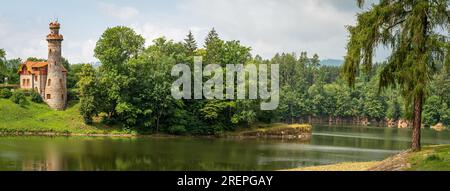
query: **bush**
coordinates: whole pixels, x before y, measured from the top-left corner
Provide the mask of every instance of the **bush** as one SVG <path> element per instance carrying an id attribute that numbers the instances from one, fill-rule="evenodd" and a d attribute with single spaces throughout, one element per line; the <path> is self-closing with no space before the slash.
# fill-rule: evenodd
<path id="1" fill-rule="evenodd" d="M 11 91 L 9 89 L 3 88 L 1 89 L 0 90 L 0 98 L 5 98 L 7 99 L 11 97 L 12 95 Z"/>
<path id="2" fill-rule="evenodd" d="M 182 135 L 186 134 L 186 128 L 184 126 L 180 125 L 177 125 L 169 127 L 168 132 L 168 133 L 176 135 Z"/>
<path id="3" fill-rule="evenodd" d="M 79 100 L 79 96 L 77 90 L 75 89 L 68 89 L 67 94 L 67 101 L 75 100 Z"/>
<path id="4" fill-rule="evenodd" d="M 32 91 L 30 95 L 31 97 L 31 101 L 37 103 L 42 103 L 43 101 L 43 100 L 40 94 L 34 91 L 33 92 Z"/>
<path id="5" fill-rule="evenodd" d="M 25 93 L 22 91 L 15 91 L 12 93 L 12 97 L 11 95 L 10 100 L 17 104 L 21 105 L 22 106 L 26 105 L 27 103 L 28 105 L 28 102 L 26 98 Z"/>
<path id="6" fill-rule="evenodd" d="M 427 157 L 425 160 L 428 161 L 437 161 L 442 160 L 440 157 L 434 154 L 428 156 Z"/>

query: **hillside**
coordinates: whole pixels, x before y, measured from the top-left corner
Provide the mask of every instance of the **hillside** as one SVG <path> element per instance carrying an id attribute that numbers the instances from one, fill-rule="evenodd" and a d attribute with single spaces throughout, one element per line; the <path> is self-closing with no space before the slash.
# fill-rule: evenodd
<path id="1" fill-rule="evenodd" d="M 342 65 L 344 61 L 343 60 L 335 59 L 324 59 L 326 60 L 321 60 L 320 64 L 324 66 L 340 66 Z"/>
<path id="2" fill-rule="evenodd" d="M 82 118 L 79 114 L 79 103 L 75 102 L 71 102 L 65 111 L 56 111 L 49 109 L 47 105 L 34 103 L 30 101 L 26 106 L 22 107 L 19 105 L 14 103 L 8 99 L 0 99 L 0 133 L 9 134 L 34 133 L 34 134 L 41 133 L 70 134 L 120 134 L 127 133 L 118 128 L 109 127 L 100 123 L 98 118 L 96 119 L 93 125 L 85 125 Z"/>

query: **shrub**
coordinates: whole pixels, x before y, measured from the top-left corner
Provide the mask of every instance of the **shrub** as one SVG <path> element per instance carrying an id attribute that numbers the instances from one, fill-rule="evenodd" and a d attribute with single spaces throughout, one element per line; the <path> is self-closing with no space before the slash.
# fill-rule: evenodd
<path id="1" fill-rule="evenodd" d="M 442 160 L 440 157 L 434 154 L 428 156 L 427 157 L 425 160 L 428 161 L 437 161 Z"/>
<path id="2" fill-rule="evenodd" d="M 37 103 L 42 103 L 43 101 L 43 100 L 40 94 L 34 91 L 33 92 L 32 91 L 30 95 L 31 97 L 31 101 Z"/>
<path id="3" fill-rule="evenodd" d="M 68 101 L 75 100 L 79 100 L 79 96 L 77 90 L 75 89 L 68 89 L 67 94 L 67 99 Z"/>
<path id="4" fill-rule="evenodd" d="M 1 89 L 0 90 L 0 98 L 5 98 L 7 99 L 11 97 L 12 95 L 11 91 L 9 89 L 3 88 Z"/>
<path id="5" fill-rule="evenodd" d="M 113 125 L 117 123 L 117 120 L 114 118 L 110 118 L 107 116 L 103 116 L 101 119 L 101 123 L 105 124 L 106 125 Z"/>
<path id="6" fill-rule="evenodd" d="M 22 91 L 15 91 L 12 93 L 12 97 L 11 95 L 10 100 L 17 104 L 21 105 L 22 106 L 26 105 L 27 103 L 28 105 L 28 102 L 26 98 L 25 93 Z"/>
<path id="7" fill-rule="evenodd" d="M 172 126 L 168 128 L 168 133 L 176 135 L 182 135 L 186 134 L 186 128 L 184 126 L 180 125 L 174 125 L 176 126 Z"/>

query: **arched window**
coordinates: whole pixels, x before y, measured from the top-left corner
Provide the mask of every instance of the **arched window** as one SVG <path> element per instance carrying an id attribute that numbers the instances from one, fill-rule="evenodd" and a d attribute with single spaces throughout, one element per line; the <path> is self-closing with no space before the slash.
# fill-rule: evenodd
<path id="1" fill-rule="evenodd" d="M 48 79 L 48 83 L 47 86 L 50 86 L 51 84 L 51 79 Z"/>

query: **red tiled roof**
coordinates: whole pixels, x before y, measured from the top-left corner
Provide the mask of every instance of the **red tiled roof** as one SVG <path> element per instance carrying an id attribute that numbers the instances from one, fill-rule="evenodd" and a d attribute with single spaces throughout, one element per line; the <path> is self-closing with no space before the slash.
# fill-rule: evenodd
<path id="1" fill-rule="evenodd" d="M 22 68 L 24 66 L 26 66 L 27 71 L 30 73 L 37 73 L 33 71 L 32 68 L 37 68 L 46 67 L 48 64 L 48 62 L 42 61 L 44 62 L 32 61 L 27 61 L 22 64 Z M 62 68 L 62 72 L 67 72 L 67 70 L 63 65 Z"/>
<path id="2" fill-rule="evenodd" d="M 28 67 L 32 68 L 36 68 L 34 67 L 38 68 L 47 66 L 49 64 L 46 62 L 42 62 L 30 61 L 26 61 L 24 64 Z"/>
<path id="3" fill-rule="evenodd" d="M 59 34 L 48 34 L 47 37 L 47 39 L 51 40 L 54 39 L 63 39 L 64 38 L 63 35 Z"/>

